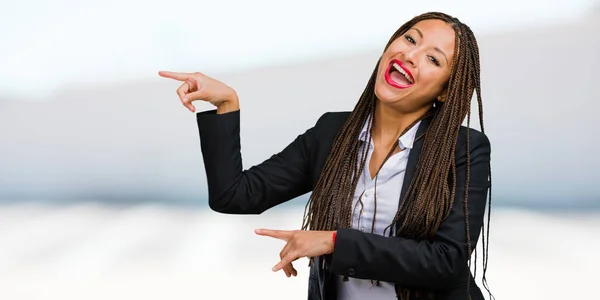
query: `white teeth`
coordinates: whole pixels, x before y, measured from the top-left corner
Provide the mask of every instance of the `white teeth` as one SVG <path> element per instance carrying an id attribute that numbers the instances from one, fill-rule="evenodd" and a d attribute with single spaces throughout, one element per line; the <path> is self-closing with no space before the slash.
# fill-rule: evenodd
<path id="1" fill-rule="evenodd" d="M 393 67 L 399 72 L 412 84 L 413 82 L 412 78 L 407 74 L 405 70 L 396 63 L 393 63 Z"/>

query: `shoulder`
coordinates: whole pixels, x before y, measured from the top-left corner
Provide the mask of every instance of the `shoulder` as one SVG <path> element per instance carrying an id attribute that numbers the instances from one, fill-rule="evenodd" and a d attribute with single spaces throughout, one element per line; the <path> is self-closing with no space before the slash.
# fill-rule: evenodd
<path id="1" fill-rule="evenodd" d="M 467 140 L 468 138 L 470 148 L 470 152 L 478 151 L 482 151 L 489 154 L 491 150 L 491 144 L 488 136 L 484 133 L 478 130 L 464 126 L 461 126 L 458 136 L 457 141 L 457 146 L 456 148 L 458 152 L 465 153 L 467 145 Z"/>
<path id="2" fill-rule="evenodd" d="M 347 111 L 339 111 L 335 112 L 326 112 L 321 115 L 313 128 L 315 137 L 318 140 L 334 140 L 337 135 L 341 129 L 344 125 L 349 116 L 350 116 L 351 112 Z"/>
<path id="3" fill-rule="evenodd" d="M 341 127 L 346 121 L 349 116 L 350 116 L 351 112 L 347 111 L 339 111 L 337 112 L 326 112 L 320 116 L 317 122 L 317 126 L 326 126 L 328 125 L 337 127 L 337 126 Z"/>
<path id="4" fill-rule="evenodd" d="M 350 116 L 351 112 L 347 111 L 340 111 L 336 112 L 327 112 L 321 115 L 317 121 L 315 126 L 318 131 L 325 131 L 337 133 L 342 127 L 345 123 L 349 116 Z"/>
<path id="5" fill-rule="evenodd" d="M 471 140 L 476 140 L 489 143 L 489 140 L 486 134 L 477 129 L 471 128 L 465 126 L 461 126 L 459 132 L 459 139 L 462 138 L 466 138 L 468 133 L 469 137 L 470 136 Z"/>

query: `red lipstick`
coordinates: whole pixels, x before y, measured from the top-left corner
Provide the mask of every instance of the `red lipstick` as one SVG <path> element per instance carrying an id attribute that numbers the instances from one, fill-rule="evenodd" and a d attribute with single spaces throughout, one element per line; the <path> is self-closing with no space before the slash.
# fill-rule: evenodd
<path id="1" fill-rule="evenodd" d="M 407 88 L 413 85 L 415 81 L 413 76 L 409 69 L 399 60 L 395 59 L 391 60 L 386 70 L 385 75 L 385 81 L 390 85 L 396 88 L 402 89 Z M 410 78 L 411 84 L 406 85 L 395 81 L 391 78 L 390 74 L 393 67 L 395 70 L 394 64 L 397 64 Z"/>

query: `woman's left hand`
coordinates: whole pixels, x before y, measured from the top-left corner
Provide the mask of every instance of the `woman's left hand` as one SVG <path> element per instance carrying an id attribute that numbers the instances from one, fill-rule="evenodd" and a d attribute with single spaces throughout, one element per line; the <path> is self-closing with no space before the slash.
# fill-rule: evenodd
<path id="1" fill-rule="evenodd" d="M 335 231 L 316 231 L 296 230 L 290 231 L 282 230 L 256 229 L 255 233 L 262 236 L 267 236 L 283 240 L 287 242 L 281 253 L 282 260 L 272 268 L 274 272 L 281 270 L 285 266 L 302 257 L 315 257 L 332 253 L 334 248 L 333 235 Z"/>

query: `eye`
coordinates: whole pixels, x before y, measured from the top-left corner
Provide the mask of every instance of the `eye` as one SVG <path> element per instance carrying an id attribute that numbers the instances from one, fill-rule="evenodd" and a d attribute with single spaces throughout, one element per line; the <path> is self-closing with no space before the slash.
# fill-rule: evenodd
<path id="1" fill-rule="evenodd" d="M 411 36 L 407 34 L 406 36 L 405 34 L 405 38 L 409 43 L 414 44 L 416 43 L 414 39 L 411 37 L 413 36 Z"/>
<path id="2" fill-rule="evenodd" d="M 434 57 L 433 56 L 429 56 L 429 60 L 437 66 L 440 66 L 440 64 L 438 60 Z"/>

